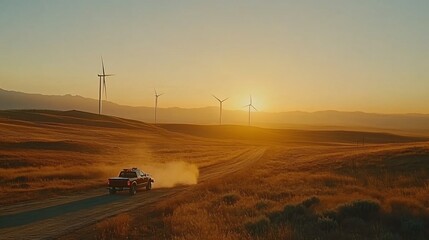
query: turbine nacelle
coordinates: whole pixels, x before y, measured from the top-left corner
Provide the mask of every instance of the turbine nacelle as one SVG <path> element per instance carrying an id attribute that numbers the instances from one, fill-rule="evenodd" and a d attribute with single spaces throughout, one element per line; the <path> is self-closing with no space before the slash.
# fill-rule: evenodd
<path id="1" fill-rule="evenodd" d="M 249 110 L 251 106 L 254 110 L 258 111 L 258 109 L 255 109 L 257 108 L 253 105 L 252 100 L 252 96 L 250 96 L 250 101 L 248 105 L 242 106 L 245 107 L 249 107 Z"/>
<path id="2" fill-rule="evenodd" d="M 222 100 L 217 97 L 216 96 L 212 94 L 213 97 L 218 101 L 219 101 L 219 105 L 220 105 L 219 109 L 220 109 L 219 121 L 219 125 L 223 124 L 222 123 L 222 103 L 227 100 L 229 99 L 229 97 Z"/>
<path id="3" fill-rule="evenodd" d="M 158 94 L 155 88 L 154 90 L 156 99 L 157 98 L 160 96 L 164 95 L 164 93 L 162 93 Z"/>
<path id="4" fill-rule="evenodd" d="M 246 105 L 242 107 L 251 107 L 256 111 L 258 111 L 258 109 L 256 109 L 253 105 L 249 104 L 250 105 Z"/>
<path id="5" fill-rule="evenodd" d="M 248 107 L 248 124 L 250 127 L 251 113 L 251 108 L 252 108 L 256 111 L 258 111 L 254 105 L 253 106 L 252 97 L 250 94 L 250 100 L 248 105 L 242 106 L 244 107 Z"/>
<path id="6" fill-rule="evenodd" d="M 217 97 L 216 96 L 212 94 L 212 96 L 216 99 L 221 103 L 229 99 L 229 97 L 222 100 Z"/>

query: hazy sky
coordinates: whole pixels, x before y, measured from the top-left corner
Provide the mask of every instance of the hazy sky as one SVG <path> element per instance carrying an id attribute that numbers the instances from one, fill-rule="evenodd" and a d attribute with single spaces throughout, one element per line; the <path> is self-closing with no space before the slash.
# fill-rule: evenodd
<path id="1" fill-rule="evenodd" d="M 98 98 L 98 78 L 101 68 L 100 55 L 104 58 L 107 72 L 117 74 L 108 80 L 108 99 L 121 104 L 151 106 L 153 102 L 153 87 L 166 94 L 160 98 L 159 107 L 197 107 L 218 105 L 210 94 L 232 98 L 223 104 L 225 109 L 238 109 L 247 104 L 249 93 L 254 97 L 254 106 L 264 111 L 282 111 L 297 110 L 312 111 L 332 109 L 337 110 L 393 113 L 414 112 L 429 113 L 429 0 L 334 0 L 256 1 L 252 0 L 180 1 L 175 0 L 131 1 L 60 1 L 26 1 L 0 0 L 0 88 L 28 92 L 48 94 L 70 94 Z"/>

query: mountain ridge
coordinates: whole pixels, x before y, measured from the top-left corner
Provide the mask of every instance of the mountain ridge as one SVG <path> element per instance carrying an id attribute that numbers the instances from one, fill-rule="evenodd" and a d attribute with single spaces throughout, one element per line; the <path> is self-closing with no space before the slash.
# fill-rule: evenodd
<path id="1" fill-rule="evenodd" d="M 293 126 L 309 126 L 372 128 L 407 130 L 417 131 L 422 130 L 429 132 L 429 114 L 417 113 L 406 113 L 402 114 L 398 113 L 387 114 L 381 113 L 368 113 L 360 111 L 349 111 L 324 110 L 312 112 L 299 111 L 277 112 L 252 112 L 252 125 L 258 126 L 286 128 Z M 36 93 L 27 93 L 16 91 L 5 90 L 0 88 L 0 110 L 19 109 L 35 109 L 58 110 L 62 111 L 71 110 L 77 110 L 94 113 L 98 113 L 98 100 L 77 95 L 65 94 L 67 95 L 47 95 Z M 218 107 L 210 106 L 197 108 L 186 108 L 176 107 L 158 108 L 158 123 L 209 124 L 218 124 Z M 103 114 L 133 119 L 146 122 L 153 122 L 153 107 L 141 106 L 131 106 L 123 105 L 107 101 L 103 101 Z M 230 124 L 247 125 L 247 112 L 242 110 L 228 110 L 224 109 L 223 116 L 223 123 Z"/>

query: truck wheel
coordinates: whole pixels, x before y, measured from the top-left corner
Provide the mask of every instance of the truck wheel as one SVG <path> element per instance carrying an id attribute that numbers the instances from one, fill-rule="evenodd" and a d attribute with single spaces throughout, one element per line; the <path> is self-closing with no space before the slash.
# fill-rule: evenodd
<path id="1" fill-rule="evenodd" d="M 116 189 L 109 189 L 109 194 L 112 195 L 116 194 Z"/>
<path id="2" fill-rule="evenodd" d="M 130 195 L 135 195 L 136 193 L 136 186 L 137 185 L 133 184 L 130 189 L 129 192 Z"/>
<path id="3" fill-rule="evenodd" d="M 151 181 L 149 181 L 146 186 L 146 190 L 151 190 L 152 186 L 152 185 Z"/>

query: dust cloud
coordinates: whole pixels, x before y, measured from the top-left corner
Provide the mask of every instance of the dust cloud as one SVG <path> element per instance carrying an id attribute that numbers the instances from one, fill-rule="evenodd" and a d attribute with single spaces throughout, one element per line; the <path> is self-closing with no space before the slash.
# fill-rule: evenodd
<path id="1" fill-rule="evenodd" d="M 192 185 L 198 183 L 199 171 L 198 166 L 171 155 L 161 155 L 155 151 L 155 152 L 148 146 L 143 144 L 139 147 L 134 149 L 134 151 L 125 156 L 121 156 L 122 163 L 118 169 L 136 167 L 140 169 L 144 172 L 150 174 L 155 181 L 153 185 L 154 188 L 168 188 L 183 185 Z"/>
<path id="2" fill-rule="evenodd" d="M 182 161 L 173 161 L 175 162 L 157 163 L 149 163 L 145 164 L 142 170 L 150 174 L 155 179 L 154 186 L 156 188 L 167 188 L 176 186 L 181 185 L 190 185 L 197 184 L 199 175 L 199 171 L 198 167 L 194 164 L 189 163 Z"/>

